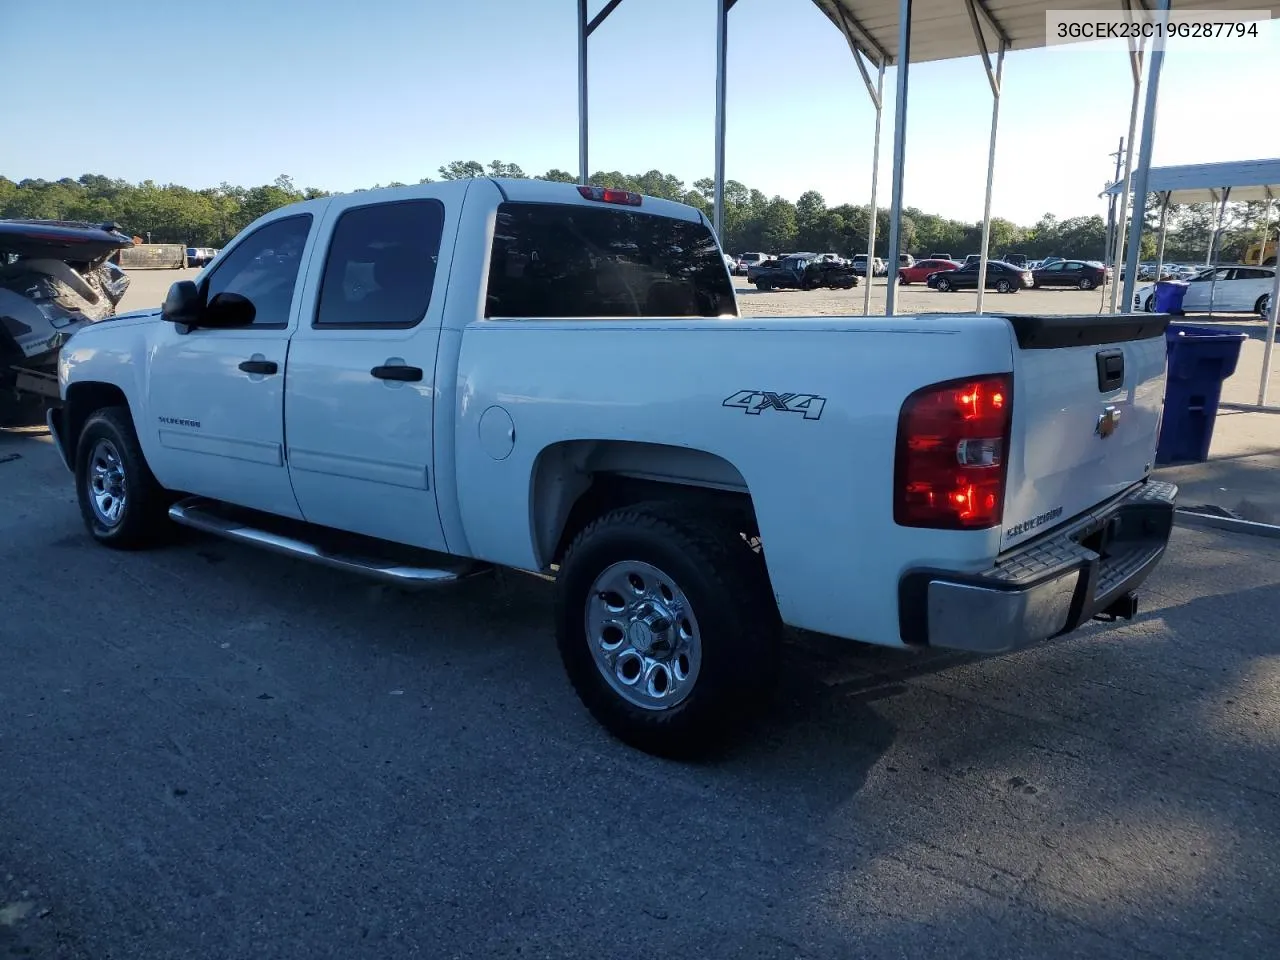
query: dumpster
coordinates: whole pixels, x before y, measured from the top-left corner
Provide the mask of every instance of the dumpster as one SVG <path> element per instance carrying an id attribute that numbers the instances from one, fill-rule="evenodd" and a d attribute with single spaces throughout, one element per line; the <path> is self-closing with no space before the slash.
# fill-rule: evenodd
<path id="1" fill-rule="evenodd" d="M 1153 299 L 1154 312 L 1178 315 L 1183 315 L 1182 304 L 1188 285 L 1185 281 L 1160 280 L 1156 283 Z"/>
<path id="2" fill-rule="evenodd" d="M 1230 332 L 1212 327 L 1177 323 L 1170 323 L 1166 333 L 1168 371 L 1163 414 L 1156 455 L 1156 464 L 1207 461 L 1223 383 L 1236 369 L 1242 343 L 1247 339 L 1247 334 Z"/>

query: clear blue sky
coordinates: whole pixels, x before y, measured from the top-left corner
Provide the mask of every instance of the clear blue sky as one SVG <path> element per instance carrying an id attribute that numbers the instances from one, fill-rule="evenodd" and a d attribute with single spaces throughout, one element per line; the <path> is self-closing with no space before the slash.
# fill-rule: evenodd
<path id="1" fill-rule="evenodd" d="M 577 168 L 575 0 L 213 0 L 201 4 L 167 0 L 0 0 L 0 54 L 12 94 L 1 105 L 0 173 L 14 179 L 99 174 L 197 186 L 264 183 L 285 172 L 299 185 L 339 190 L 396 180 L 413 182 L 451 159 L 515 161 L 530 173 Z M 807 188 L 821 191 L 829 203 L 868 202 L 873 111 L 844 40 L 809 0 L 740 0 L 730 15 L 727 176 L 794 201 Z M 626 0 L 592 38 L 591 168 L 639 172 L 656 167 L 691 182 L 713 172 L 714 0 Z M 1027 224 L 1049 211 L 1063 217 L 1104 211 L 1097 195 L 1111 172 L 1110 154 L 1127 128 L 1131 75 L 1122 41 L 1096 52 L 1014 51 L 1007 58 L 993 213 Z M 1262 56 L 1179 47 L 1173 40 L 1166 60 L 1155 154 L 1157 165 L 1280 156 L 1280 57 L 1273 43 Z M 905 193 L 907 204 L 969 221 L 981 218 L 991 99 L 981 62 L 972 58 L 913 66 Z M 893 70 L 889 71 L 882 153 L 882 204 L 888 201 Z M 63 105 L 71 121 L 46 116 L 50 103 Z"/>

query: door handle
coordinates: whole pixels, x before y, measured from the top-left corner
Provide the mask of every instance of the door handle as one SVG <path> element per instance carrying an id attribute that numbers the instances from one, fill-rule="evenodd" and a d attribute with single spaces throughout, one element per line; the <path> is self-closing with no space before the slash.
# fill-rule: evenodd
<path id="1" fill-rule="evenodd" d="M 396 364 L 398 365 L 383 365 L 372 368 L 370 372 L 373 377 L 384 380 L 407 382 L 417 382 L 423 379 L 423 370 L 418 367 Z"/>
<path id="2" fill-rule="evenodd" d="M 273 375 L 278 372 L 278 365 L 275 361 L 259 360 L 247 360 L 241 362 L 238 366 L 239 370 L 250 374 Z"/>

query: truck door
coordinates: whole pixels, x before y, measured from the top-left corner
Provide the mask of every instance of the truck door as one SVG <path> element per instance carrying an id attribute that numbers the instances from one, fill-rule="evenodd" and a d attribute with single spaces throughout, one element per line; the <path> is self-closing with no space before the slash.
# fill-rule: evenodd
<path id="1" fill-rule="evenodd" d="M 433 469 L 433 410 L 436 394 L 435 367 L 450 252 L 442 250 L 442 236 L 455 234 L 460 202 L 447 205 L 424 188 L 424 196 L 388 202 L 372 202 L 358 194 L 334 200 L 328 208 L 325 233 L 331 237 L 324 259 L 309 281 L 298 329 L 291 344 L 285 394 L 289 473 L 301 512 L 307 521 L 341 530 L 441 551 L 445 546 L 435 496 Z M 444 402 L 453 403 L 453 384 L 442 385 Z M 451 199 L 456 191 L 450 184 L 435 189 Z"/>
<path id="2" fill-rule="evenodd" d="M 166 487 L 294 518 L 299 516 L 284 458 L 284 376 L 290 335 L 296 322 L 293 309 L 300 265 L 306 261 L 313 218 L 309 212 L 272 219 L 241 239 L 201 282 L 207 300 L 224 291 L 245 295 L 255 306 L 255 321 L 250 327 L 234 329 L 194 329 L 183 334 L 174 324 L 162 324 L 151 356 L 147 388 L 148 418 L 137 429 L 151 431 L 156 440 L 149 455 L 154 473 Z"/>

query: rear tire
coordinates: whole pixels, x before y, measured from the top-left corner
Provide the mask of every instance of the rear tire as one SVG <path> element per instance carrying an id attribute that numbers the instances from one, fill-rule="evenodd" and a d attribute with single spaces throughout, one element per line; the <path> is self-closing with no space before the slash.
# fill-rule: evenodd
<path id="1" fill-rule="evenodd" d="M 97 542 L 116 549 L 139 549 L 162 542 L 174 531 L 166 516 L 170 499 L 150 470 L 143 455 L 128 409 L 123 407 L 109 407 L 93 412 L 85 423 L 77 443 L 74 462 L 78 502 L 83 519 L 90 534 Z"/>
<path id="2" fill-rule="evenodd" d="M 1271 294 L 1264 294 L 1255 305 L 1255 312 L 1263 319 L 1269 319 L 1269 315 L 1271 298 Z"/>
<path id="3" fill-rule="evenodd" d="M 561 657 L 573 687 L 594 718 L 618 739 L 647 753 L 688 759 L 715 750 L 740 734 L 744 723 L 763 710 L 777 666 L 782 626 L 761 556 L 750 550 L 732 520 L 665 501 L 614 509 L 591 523 L 576 536 L 563 559 L 557 579 L 557 637 Z"/>
<path id="4" fill-rule="evenodd" d="M 1000 279 L 995 283 L 995 288 L 998 293 L 1005 294 L 1012 292 L 1013 288 L 1009 281 L 1004 279 Z"/>

